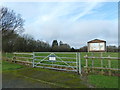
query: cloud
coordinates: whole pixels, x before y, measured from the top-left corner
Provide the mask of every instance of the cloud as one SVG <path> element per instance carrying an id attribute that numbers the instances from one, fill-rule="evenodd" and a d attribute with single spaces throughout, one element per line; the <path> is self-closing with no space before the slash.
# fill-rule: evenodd
<path id="1" fill-rule="evenodd" d="M 0 1 L 0 6 L 1 8 L 4 4 L 4 2 Z"/>
<path id="2" fill-rule="evenodd" d="M 82 13 L 78 14 L 74 19 L 74 21 L 75 21 L 80 18 L 87 14 L 96 6 L 97 6 L 98 2 L 88 2 L 86 6 L 87 6 Z"/>
<path id="3" fill-rule="evenodd" d="M 94 20 L 90 21 L 92 20 L 85 21 L 87 20 L 79 22 L 76 24 L 72 25 L 70 29 L 68 31 L 61 34 L 62 35 L 61 38 L 68 42 L 73 46 L 76 46 L 77 48 L 82 46 L 86 45 L 86 42 L 92 39 L 97 39 L 95 38 L 102 39 L 103 39 L 107 41 L 107 44 L 117 44 L 118 38 L 118 32 L 117 25 L 117 21 L 100 20 L 96 20 L 92 21 Z"/>
<path id="4" fill-rule="evenodd" d="M 22 16 L 26 19 L 25 28 L 26 31 L 24 32 L 31 35 L 36 39 L 44 40 L 50 43 L 55 39 L 60 40 L 67 43 L 76 48 L 80 48 L 82 46 L 86 45 L 86 42 L 92 39 L 98 38 L 99 39 L 103 39 L 107 41 L 107 44 L 117 44 L 118 38 L 117 34 L 118 32 L 117 25 L 118 25 L 116 16 L 115 18 L 112 17 L 115 13 L 112 11 L 109 10 L 114 10 L 116 9 L 108 9 L 105 8 L 106 6 L 107 5 L 111 7 L 110 4 L 106 4 L 99 2 L 55 2 L 43 2 L 39 3 L 17 3 L 5 4 L 10 7 L 16 11 L 22 14 Z M 96 11 L 100 9 L 102 12 Z M 21 7 L 18 7 L 18 5 L 21 5 Z M 106 11 L 110 11 L 108 12 L 110 13 L 106 13 Z M 114 19 L 108 19 L 111 18 L 111 17 Z M 87 19 L 85 18 L 86 16 L 87 18 Z M 107 20 L 106 18 L 107 16 Z"/>
<path id="5" fill-rule="evenodd" d="M 95 38 L 102 39 L 103 39 L 107 41 L 107 44 L 117 44 L 118 39 L 118 35 L 117 22 L 116 20 L 111 21 L 107 20 L 87 20 L 87 21 L 85 20 L 78 22 L 74 24 L 72 23 L 74 22 L 60 21 L 60 19 L 58 23 L 58 21 L 54 22 L 48 22 L 44 24 L 41 26 L 40 26 L 36 29 L 34 29 L 34 32 L 35 33 L 31 32 L 31 34 L 38 39 L 39 38 L 43 39 L 49 42 L 50 42 L 55 39 L 60 40 L 61 40 L 68 43 L 72 46 L 78 48 L 82 46 L 86 45 L 86 42 L 92 39 L 97 39 Z M 29 31 L 33 31 L 33 30 L 31 30 Z"/>

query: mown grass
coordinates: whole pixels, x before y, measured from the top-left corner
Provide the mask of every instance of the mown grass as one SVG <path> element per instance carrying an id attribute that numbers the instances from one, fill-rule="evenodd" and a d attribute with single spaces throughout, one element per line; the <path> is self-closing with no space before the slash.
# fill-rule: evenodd
<path id="1" fill-rule="evenodd" d="M 30 78 L 29 81 L 31 82 L 35 81 L 34 82 L 36 81 L 37 83 L 40 79 L 40 81 L 44 81 L 49 83 L 53 83 L 55 84 L 54 88 L 55 87 L 61 88 L 59 87 L 68 88 L 86 88 L 87 86 L 83 84 L 82 83 L 81 79 L 80 79 L 79 75 L 75 74 L 77 73 L 69 72 L 64 72 L 52 70 L 39 68 L 25 67 L 21 65 L 8 62 L 4 61 L 3 62 L 3 75 L 5 72 L 5 75 L 7 76 L 11 76 L 11 74 L 15 74 L 14 75 L 15 78 L 21 76 L 19 77 L 24 77 L 22 78 L 26 77 Z M 13 80 L 9 77 L 9 78 L 7 77 L 8 82 L 9 80 Z M 14 83 L 16 82 L 12 82 L 10 83 Z M 8 75 L 6 75 L 6 74 L 10 74 Z M 45 83 L 44 83 L 44 84 L 48 85 Z M 14 79 L 13 76 L 12 78 Z M 41 83 L 43 82 L 38 82 Z"/>
<path id="2" fill-rule="evenodd" d="M 118 78 L 120 77 L 115 76 L 111 76 L 97 75 L 89 75 L 88 78 L 89 83 L 93 84 L 96 88 L 118 88 Z"/>
<path id="3" fill-rule="evenodd" d="M 2 61 L 2 71 L 14 70 L 18 69 L 26 67 L 25 66 L 17 64 L 11 63 L 6 61 Z"/>
<path id="4" fill-rule="evenodd" d="M 80 78 L 80 76 L 75 73 L 71 72 L 66 72 L 53 70 L 38 68 L 27 67 L 22 65 L 17 64 L 4 61 L 3 60 L 2 65 L 3 73 L 7 72 L 9 74 L 8 76 L 13 73 L 13 74 L 17 76 L 17 77 L 20 76 L 21 78 L 25 76 L 28 77 L 32 78 L 34 80 L 29 79 L 29 82 L 33 82 L 36 83 L 36 81 L 34 79 L 40 80 L 52 83 L 54 83 L 57 85 L 52 87 L 59 87 L 68 88 L 66 87 L 75 88 L 84 88 L 89 87 L 82 83 L 82 82 Z M 88 75 L 88 79 L 90 86 L 91 84 L 97 88 L 118 88 L 118 77 L 114 76 L 110 76 L 96 75 Z M 11 77 L 7 78 L 9 77 L 6 78 L 8 79 Z M 11 78 L 10 80 L 12 80 Z"/>
<path id="5" fill-rule="evenodd" d="M 59 86 L 63 87 L 78 88 L 83 88 L 88 87 L 86 85 L 82 84 L 82 82 L 79 76 L 75 73 L 70 72 L 66 72 L 51 70 L 39 68 L 28 68 L 23 70 L 21 71 L 22 70 L 17 71 L 20 72 L 18 73 L 24 76 L 31 77 L 32 78 L 41 80 L 54 83 Z"/>

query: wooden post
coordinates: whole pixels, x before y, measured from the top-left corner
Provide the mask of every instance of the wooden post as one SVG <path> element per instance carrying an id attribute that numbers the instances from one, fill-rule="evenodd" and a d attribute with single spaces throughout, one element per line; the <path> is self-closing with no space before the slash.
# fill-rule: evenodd
<path id="1" fill-rule="evenodd" d="M 8 61 L 8 56 L 7 51 L 5 55 L 5 60 Z"/>
<path id="2" fill-rule="evenodd" d="M 79 69 L 79 54 L 77 52 L 77 64 L 78 76 L 80 74 Z"/>
<path id="3" fill-rule="evenodd" d="M 86 73 L 88 73 L 88 62 L 87 58 L 88 56 L 86 54 L 85 58 L 86 56 Z"/>
<path id="4" fill-rule="evenodd" d="M 103 69 L 103 61 L 102 56 L 103 58 L 103 53 L 101 51 L 101 66 Z M 101 74 L 103 74 L 104 73 L 102 68 L 101 70 Z"/>
<path id="5" fill-rule="evenodd" d="M 7 51 L 5 56 L 6 56 L 7 59 Z"/>
<path id="6" fill-rule="evenodd" d="M 94 66 L 94 62 L 92 57 L 92 68 Z M 93 52 L 91 56 L 93 57 Z"/>
<path id="7" fill-rule="evenodd" d="M 103 56 L 101 51 L 101 67 L 103 67 L 103 63 L 102 56 Z"/>
<path id="8" fill-rule="evenodd" d="M 87 58 L 86 59 L 86 67 L 88 67 L 88 62 Z M 87 54 L 85 57 L 88 57 Z"/>
<path id="9" fill-rule="evenodd" d="M 111 60 L 108 60 L 108 67 L 111 68 Z M 109 68 L 109 75 L 111 75 L 111 70 Z M 107 56 L 110 57 L 110 56 L 111 55 Z"/>
<path id="10" fill-rule="evenodd" d="M 16 60 L 16 55 L 14 53 L 13 60 L 14 64 Z"/>
<path id="11" fill-rule="evenodd" d="M 34 62 L 35 56 L 34 52 L 33 51 L 33 67 L 35 67 L 34 63 L 35 64 Z"/>
<path id="12" fill-rule="evenodd" d="M 92 67 L 92 72 L 94 72 L 94 59 L 92 58 Z M 92 56 L 93 58 L 94 57 L 94 53 L 92 53 Z"/>

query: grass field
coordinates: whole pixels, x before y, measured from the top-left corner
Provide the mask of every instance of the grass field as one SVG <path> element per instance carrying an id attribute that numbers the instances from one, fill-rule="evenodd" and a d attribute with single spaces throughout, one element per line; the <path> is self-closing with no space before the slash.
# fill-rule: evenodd
<path id="1" fill-rule="evenodd" d="M 17 69 L 24 68 L 26 66 L 15 64 L 9 62 L 3 61 L 2 62 L 2 68 L 3 66 L 2 71 L 3 71 L 16 70 Z"/>
<path id="2" fill-rule="evenodd" d="M 118 77 L 117 77 L 113 76 L 115 77 L 111 76 L 97 75 L 89 75 L 88 78 L 89 82 L 99 88 L 118 88 L 118 81 L 120 78 Z M 118 78 L 119 78 L 119 79 L 118 80 Z"/>
<path id="3" fill-rule="evenodd" d="M 81 81 L 80 76 L 73 72 L 66 72 L 53 70 L 37 68 L 33 68 L 17 64 L 4 61 L 3 60 L 2 66 L 3 64 L 3 83 L 4 81 L 3 86 L 7 88 L 10 87 L 14 88 L 15 87 L 20 88 L 18 87 L 31 88 L 41 88 L 39 87 L 46 88 L 46 87 L 53 88 L 61 88 L 59 87 L 66 88 L 87 88 L 91 86 L 93 86 L 99 88 L 118 88 L 118 77 L 114 76 L 110 76 L 96 75 L 88 75 L 87 80 L 89 82 L 86 82 L 86 80 L 82 80 Z M 17 82 L 14 82 L 15 81 Z"/>

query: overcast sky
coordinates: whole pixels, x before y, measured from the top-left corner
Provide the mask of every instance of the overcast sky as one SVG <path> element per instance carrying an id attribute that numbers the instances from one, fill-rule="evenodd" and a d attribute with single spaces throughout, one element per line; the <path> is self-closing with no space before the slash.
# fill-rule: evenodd
<path id="1" fill-rule="evenodd" d="M 25 32 L 23 33 L 29 34 L 35 38 L 36 39 L 42 40 L 51 43 L 55 39 L 59 41 L 61 40 L 62 41 L 69 44 L 70 46 L 75 48 L 79 48 L 83 46 L 87 45 L 87 41 L 95 39 L 100 39 L 105 40 L 107 41 L 107 45 L 117 45 L 118 41 L 118 3 L 116 2 L 11 2 L 7 3 L 2 3 L 2 6 L 5 6 L 13 10 L 17 13 L 21 14 L 23 19 L 25 19 L 25 26 L 24 24 Z"/>

